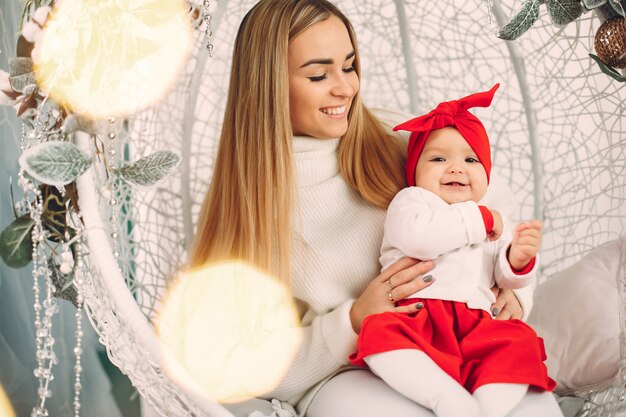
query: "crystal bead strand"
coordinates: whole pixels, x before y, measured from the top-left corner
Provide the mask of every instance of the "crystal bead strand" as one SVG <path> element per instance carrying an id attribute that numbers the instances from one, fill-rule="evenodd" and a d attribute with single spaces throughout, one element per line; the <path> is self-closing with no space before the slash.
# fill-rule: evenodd
<path id="1" fill-rule="evenodd" d="M 49 383 L 53 380 L 52 367 L 58 362 L 53 349 L 55 340 L 52 335 L 52 317 L 58 310 L 58 305 L 52 297 L 52 287 L 47 266 L 47 259 L 43 245 L 46 234 L 42 224 L 43 201 L 40 189 L 20 171 L 18 175 L 18 185 L 23 189 L 23 200 L 18 206 L 18 210 L 28 213 L 33 222 L 31 234 L 32 250 L 33 301 L 36 357 L 37 366 L 33 372 L 38 381 L 37 393 L 39 401 L 34 406 L 31 412 L 31 417 L 48 417 L 48 411 L 45 406 L 46 399 L 53 395 L 49 389 Z M 33 145 L 40 142 L 50 122 L 41 123 L 41 117 L 37 118 L 33 129 L 28 131 L 23 124 L 22 127 L 20 149 L 24 151 Z M 45 285 L 45 300 L 41 302 L 41 288 L 40 283 L 43 278 Z M 33 197 L 33 203 L 29 204 L 29 196 Z"/>
<path id="2" fill-rule="evenodd" d="M 74 273 L 74 278 L 73 285 L 77 292 L 75 303 L 76 307 L 75 317 L 76 323 L 75 337 L 76 339 L 73 351 L 75 357 L 74 374 L 74 394 L 73 403 L 74 417 L 79 417 L 81 408 L 80 395 L 82 388 L 81 380 L 82 366 L 81 360 L 83 351 L 82 346 L 83 333 L 82 326 L 83 297 L 79 290 L 83 288 L 83 268 L 84 266 L 82 258 L 83 242 L 83 231 L 81 227 L 82 223 L 78 221 L 73 225 L 76 230 L 76 235 L 73 239 L 66 230 L 65 239 L 67 247 L 74 244 L 75 259 L 73 259 Z"/>
<path id="3" fill-rule="evenodd" d="M 54 379 L 52 369 L 57 362 L 57 358 L 54 352 L 55 339 L 52 334 L 52 318 L 59 310 L 58 302 L 53 296 L 53 287 L 47 262 L 45 247 L 46 232 L 42 224 L 43 204 L 43 197 L 41 191 L 21 170 L 18 175 L 18 183 L 23 191 L 23 200 L 16 209 L 28 213 L 33 222 L 31 234 L 32 250 L 33 301 L 36 357 L 37 366 L 33 372 L 38 381 L 37 395 L 39 401 L 34 406 L 31 412 L 31 417 L 47 417 L 49 413 L 45 405 L 47 398 L 53 396 L 48 384 Z M 20 149 L 23 151 L 42 141 L 47 135 L 52 112 L 48 111 L 45 115 L 38 115 L 33 128 L 29 132 L 22 124 L 22 131 Z M 45 282 L 45 299 L 41 301 L 42 295 L 41 280 Z M 33 197 L 33 204 L 29 204 L 29 196 Z"/>
<path id="4" fill-rule="evenodd" d="M 37 377 L 39 390 L 45 385 L 44 381 L 45 367 L 45 352 L 42 348 L 43 342 L 42 340 L 45 335 L 45 331 L 42 327 L 41 313 L 42 307 L 40 299 L 40 289 L 39 280 L 40 268 L 38 264 L 38 241 L 35 237 L 35 229 L 33 229 L 32 239 L 33 263 L 33 267 L 32 271 L 33 279 L 34 311 L 35 342 L 37 367 L 34 371 L 34 376 Z M 20 172 L 19 184 L 23 189 L 26 196 L 30 187 L 34 185 L 24 177 L 22 172 Z M 31 417 L 35 417 L 47 415 L 47 410 L 40 405 L 32 408 Z M 35 214 L 35 210 L 31 208 L 30 213 L 31 217 Z M 41 403 L 45 401 L 45 398 L 40 398 Z"/>
<path id="5" fill-rule="evenodd" d="M 75 360 L 74 373 L 75 377 L 74 384 L 74 397 L 73 401 L 74 417 L 79 417 L 81 405 L 80 400 L 80 393 L 82 389 L 81 378 L 82 368 L 82 364 L 81 360 L 83 351 L 82 348 L 82 339 L 83 335 L 82 326 L 82 321 L 83 299 L 82 295 L 78 294 L 76 302 L 77 303 L 77 307 L 75 315 L 76 321 L 76 332 L 75 330 L 76 343 L 74 349 Z M 82 266 L 77 265 L 77 270 Z M 80 258 L 80 254 L 77 254 L 77 258 Z M 76 245 L 80 247 L 80 244 Z M 76 278 L 79 279 L 83 278 Z"/>
<path id="6" fill-rule="evenodd" d="M 35 187 L 33 183 L 29 181 L 22 176 L 21 179 L 27 190 L 31 190 L 35 197 L 33 206 L 31 207 L 30 214 L 34 222 L 32 231 L 33 253 L 33 285 L 35 320 L 35 339 L 37 368 L 33 372 L 39 383 L 37 393 L 40 402 L 32 408 L 31 417 L 45 417 L 49 414 L 45 406 L 46 399 L 51 397 L 52 393 L 49 388 L 49 383 L 53 380 L 52 367 L 58 362 L 53 349 L 55 341 L 52 335 L 52 318 L 59 310 L 57 300 L 53 298 L 53 289 L 49 274 L 44 247 L 45 232 L 41 220 L 43 205 L 41 191 Z M 43 278 L 45 285 L 45 300 L 41 303 L 41 291 L 40 282 Z"/>
<path id="7" fill-rule="evenodd" d="M 205 33 L 206 47 L 210 57 L 213 57 L 213 51 L 214 47 L 212 43 L 212 39 L 213 33 L 211 29 L 211 15 L 210 10 L 211 4 L 210 0 L 203 0 L 202 18 L 205 24 Z"/>
<path id="8" fill-rule="evenodd" d="M 115 177 L 110 175 L 108 182 L 107 191 L 108 189 L 109 204 L 111 211 L 110 223 L 111 225 L 111 236 L 113 243 L 113 254 L 119 269 L 119 260 L 120 256 L 118 240 L 119 216 L 119 194 Z M 116 145 L 115 118 L 111 117 L 108 120 L 110 124 L 110 127 L 108 135 L 109 143 L 108 149 L 110 169 L 115 169 L 115 159 L 117 154 Z"/>
<path id="9" fill-rule="evenodd" d="M 497 37 L 499 33 L 499 29 L 497 24 L 496 23 L 494 13 L 494 0 L 486 0 L 487 5 L 488 17 L 489 27 L 491 32 Z"/>

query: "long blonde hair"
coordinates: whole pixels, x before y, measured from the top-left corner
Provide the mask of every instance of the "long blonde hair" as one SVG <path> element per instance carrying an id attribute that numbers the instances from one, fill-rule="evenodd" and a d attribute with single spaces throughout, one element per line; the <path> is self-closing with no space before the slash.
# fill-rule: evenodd
<path id="1" fill-rule="evenodd" d="M 360 77 L 359 53 L 353 29 L 347 18 L 332 4 L 325 0 L 261 0 L 245 16 L 239 28 L 234 49 L 229 90 L 219 146 L 210 187 L 200 212 L 196 237 L 191 251 L 190 266 L 195 267 L 205 263 L 236 259 L 245 261 L 276 277 L 290 289 L 291 212 L 294 193 L 292 142 L 293 137 L 289 109 L 288 54 L 289 41 L 314 24 L 335 15 L 346 25 L 355 51 L 354 69 Z M 402 145 L 390 136 L 362 103 L 358 94 L 353 99 L 347 132 L 341 139 L 339 149 L 341 172 L 346 180 L 364 199 L 381 208 L 386 208 L 393 197 L 405 185 Z"/>

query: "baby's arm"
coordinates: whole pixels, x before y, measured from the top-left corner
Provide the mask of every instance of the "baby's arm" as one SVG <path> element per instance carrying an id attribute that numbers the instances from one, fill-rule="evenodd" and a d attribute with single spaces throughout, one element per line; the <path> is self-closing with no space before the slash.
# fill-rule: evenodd
<path id="1" fill-rule="evenodd" d="M 506 223 L 503 234 L 497 241 L 497 258 L 494 271 L 494 276 L 497 284 L 500 288 L 517 289 L 525 287 L 534 282 L 537 269 L 535 259 L 538 255 L 538 251 L 540 244 L 540 236 L 541 222 L 536 221 L 532 221 L 517 226 L 513 232 L 508 222 L 503 222 Z"/>
<path id="2" fill-rule="evenodd" d="M 486 216 L 484 212 L 490 210 L 480 208 L 477 204 L 471 201 L 449 205 L 431 192 L 415 187 L 411 187 L 402 190 L 396 196 L 388 208 L 385 224 L 382 252 L 394 247 L 406 256 L 422 260 L 430 260 L 461 247 L 482 242 L 486 238 L 488 229 Z"/>
<path id="3" fill-rule="evenodd" d="M 513 269 L 519 271 L 524 269 L 537 254 L 539 250 L 541 242 L 541 230 L 543 226 L 542 222 L 538 220 L 533 220 L 529 222 L 518 224 L 516 227 L 508 254 L 508 261 Z"/>

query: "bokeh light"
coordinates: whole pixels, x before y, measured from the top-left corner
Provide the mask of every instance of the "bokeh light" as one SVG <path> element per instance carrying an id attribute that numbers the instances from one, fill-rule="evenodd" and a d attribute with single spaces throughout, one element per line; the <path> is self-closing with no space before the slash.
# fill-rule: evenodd
<path id="1" fill-rule="evenodd" d="M 1 385 L 0 386 L 0 417 L 15 417 L 15 414 L 12 407 L 10 402 L 6 394 Z"/>
<path id="2" fill-rule="evenodd" d="M 122 1 L 106 0 L 91 1 L 77 0 L 63 0 L 53 9 L 33 52 L 34 68 L 37 82 L 54 100 L 67 106 L 74 112 L 97 118 L 132 114 L 154 103 L 168 91 L 185 62 L 191 48 L 192 33 L 188 4 L 183 0 L 126 0 Z"/>
<path id="3" fill-rule="evenodd" d="M 224 403 L 240 401 L 259 396 L 272 390 L 285 374 L 297 351 L 301 340 L 301 331 L 297 311 L 287 290 L 274 279 L 240 262 L 231 262 L 209 266 L 188 272 L 182 273 L 166 297 L 158 318 L 156 327 L 164 348 L 172 360 L 164 367 L 170 376 L 182 386 L 192 389 L 195 393 L 202 392 L 210 398 Z"/>

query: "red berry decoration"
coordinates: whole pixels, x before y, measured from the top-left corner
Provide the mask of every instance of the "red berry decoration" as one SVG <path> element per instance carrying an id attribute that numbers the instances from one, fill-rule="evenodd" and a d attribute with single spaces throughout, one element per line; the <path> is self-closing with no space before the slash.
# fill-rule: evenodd
<path id="1" fill-rule="evenodd" d="M 605 21 L 598 29 L 595 36 L 595 49 L 598 57 L 608 65 L 615 68 L 626 68 L 626 18 L 612 18 Z"/>

